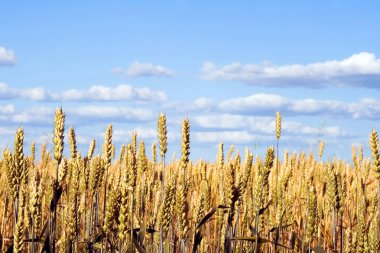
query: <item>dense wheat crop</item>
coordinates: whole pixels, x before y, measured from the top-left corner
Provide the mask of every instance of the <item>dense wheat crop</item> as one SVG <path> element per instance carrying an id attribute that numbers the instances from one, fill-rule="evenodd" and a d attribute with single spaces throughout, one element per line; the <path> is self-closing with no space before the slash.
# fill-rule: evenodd
<path id="1" fill-rule="evenodd" d="M 324 142 L 321 142 L 317 157 L 311 152 L 289 153 L 281 145 L 281 113 L 276 114 L 276 131 L 272 138 L 276 146 L 270 146 L 264 155 L 253 154 L 247 148 L 243 155 L 232 146 L 227 153 L 224 146 L 220 144 L 214 161 L 190 160 L 191 145 L 190 120 L 184 119 L 182 127 L 181 156 L 178 161 L 165 161 L 168 143 L 165 113 L 158 116 L 158 143 L 147 144 L 134 133 L 129 143 L 116 150 L 112 140 L 113 129 L 110 124 L 105 132 L 104 143 L 90 142 L 87 154 L 82 154 L 77 150 L 75 131 L 72 127 L 65 132 L 65 113 L 57 108 L 54 122 L 53 139 L 54 148 L 50 154 L 42 145 L 40 157 L 35 154 L 36 147 L 34 143 L 28 152 L 24 150 L 24 131 L 20 127 L 15 134 L 14 148 L 5 148 L 2 152 L 0 182 L 1 252 L 215 252 L 304 252 L 312 250 L 316 252 L 376 252 L 379 247 L 379 193 L 380 164 L 378 135 L 375 129 L 369 136 L 372 158 L 363 158 L 363 148 L 357 147 L 352 149 L 352 161 L 348 162 L 337 159 L 326 161 L 323 157 Z M 69 140 L 69 144 L 63 143 L 66 134 Z M 95 152 L 97 146 L 101 146 L 101 152 Z M 64 149 L 70 150 L 67 158 Z"/>

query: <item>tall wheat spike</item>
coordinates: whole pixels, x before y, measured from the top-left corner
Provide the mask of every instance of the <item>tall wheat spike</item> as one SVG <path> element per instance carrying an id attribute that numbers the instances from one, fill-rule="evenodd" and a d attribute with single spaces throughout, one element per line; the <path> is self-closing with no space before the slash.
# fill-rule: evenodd
<path id="1" fill-rule="evenodd" d="M 160 113 L 157 126 L 158 130 L 158 139 L 160 150 L 160 155 L 162 160 L 162 164 L 161 185 L 161 195 L 162 199 L 161 201 L 164 205 L 165 201 L 166 192 L 165 181 L 166 172 L 165 169 L 165 157 L 167 150 L 167 131 L 166 120 L 166 116 L 164 113 Z M 159 252 L 162 253 L 164 249 L 163 248 L 163 238 L 164 228 L 160 227 L 160 243 Z M 161 226 L 162 226 L 162 222 L 161 221 Z"/>
<path id="2" fill-rule="evenodd" d="M 65 115 L 62 108 L 57 108 L 55 112 L 54 127 L 53 139 L 54 149 L 54 157 L 56 162 L 55 179 L 53 186 L 53 194 L 54 198 L 53 202 L 56 203 L 58 202 L 58 193 L 57 195 L 59 184 L 58 186 L 59 166 L 62 160 L 64 145 L 64 127 Z M 57 210 L 56 205 L 53 209 L 53 216 L 49 227 L 50 231 L 49 235 L 51 235 L 50 244 L 51 252 L 55 253 L 55 249 L 56 245 L 55 241 L 56 237 L 56 232 Z"/>
<path id="3" fill-rule="evenodd" d="M 179 172 L 182 176 L 182 181 L 181 186 L 178 192 L 177 203 L 178 213 L 179 231 L 179 235 L 181 242 L 182 246 L 182 251 L 184 251 L 185 244 L 188 234 L 189 230 L 188 221 L 188 208 L 189 208 L 187 200 L 187 195 L 189 187 L 189 181 L 187 178 L 187 169 L 189 161 L 190 149 L 190 124 L 188 119 L 184 119 L 182 126 L 182 141 L 181 145 L 182 149 L 181 152 L 182 154 L 180 162 L 180 172 Z"/>

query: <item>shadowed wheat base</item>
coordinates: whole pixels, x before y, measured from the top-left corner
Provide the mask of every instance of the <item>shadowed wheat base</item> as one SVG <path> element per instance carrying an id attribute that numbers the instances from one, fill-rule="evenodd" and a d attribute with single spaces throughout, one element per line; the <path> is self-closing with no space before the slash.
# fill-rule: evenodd
<path id="1" fill-rule="evenodd" d="M 322 158 L 325 143 L 321 142 L 317 159 L 312 153 L 290 153 L 279 149 L 281 130 L 281 113 L 276 113 L 276 147 L 268 147 L 266 154 L 261 158 L 247 149 L 243 155 L 232 146 L 225 156 L 223 143 L 219 145 L 215 162 L 190 161 L 190 121 L 185 119 L 182 126 L 181 159 L 165 163 L 167 148 L 166 114 L 160 114 L 158 122 L 158 144 L 153 143 L 149 152 L 144 142 L 134 133 L 131 140 L 117 151 L 112 143 L 112 126 L 107 127 L 100 155 L 95 154 L 95 141 L 90 142 L 88 154 L 81 154 L 77 151 L 75 131 L 72 127 L 68 130 L 70 157 L 64 157 L 65 113 L 57 108 L 54 123 L 53 141 L 54 147 L 52 154 L 48 152 L 44 144 L 41 149 L 41 157 L 35 158 L 35 143 L 31 145 L 30 156 L 24 155 L 24 132 L 22 128 L 17 129 L 13 151 L 7 148 L 2 151 L 0 184 L 1 252 L 223 252 L 376 252 L 379 247 L 379 203 L 378 199 L 380 171 L 379 144 L 377 132 L 373 131 L 370 137 L 372 159 L 363 157 L 363 150 L 352 148 L 352 164 L 338 159 L 324 162 Z M 146 155 L 151 152 L 151 159 Z M 277 159 L 280 153 L 282 159 Z"/>

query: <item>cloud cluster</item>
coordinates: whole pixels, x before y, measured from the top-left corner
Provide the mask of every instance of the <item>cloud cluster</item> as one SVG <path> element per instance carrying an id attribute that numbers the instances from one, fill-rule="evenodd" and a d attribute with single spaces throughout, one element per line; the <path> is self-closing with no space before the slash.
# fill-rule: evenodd
<path id="1" fill-rule="evenodd" d="M 162 91 L 156 91 L 146 87 L 141 88 L 137 88 L 130 85 L 120 84 L 119 86 L 113 87 L 98 85 L 91 86 L 88 90 L 83 90 L 73 89 L 65 91 L 60 95 L 55 95 L 52 97 L 56 97 L 59 99 L 69 101 L 137 101 L 141 101 L 156 102 L 163 101 L 167 99 L 166 93 Z"/>
<path id="2" fill-rule="evenodd" d="M 239 131 L 243 130 L 252 133 L 263 135 L 275 136 L 275 120 L 274 116 L 247 116 L 231 114 L 214 114 L 205 116 L 207 115 L 196 116 L 192 118 L 192 122 L 196 130 L 205 131 L 213 130 L 214 132 L 227 131 Z M 329 126 L 321 128 L 306 126 L 298 122 L 286 120 L 282 122 L 282 132 L 288 135 L 320 136 L 332 138 L 346 137 L 350 136 L 344 130 L 336 126 Z"/>
<path id="3" fill-rule="evenodd" d="M 376 120 L 380 119 L 380 100 L 371 98 L 363 98 L 355 102 L 346 102 L 338 100 L 322 100 L 309 98 L 301 99 L 291 99 L 280 95 L 268 93 L 259 93 L 244 97 L 237 97 L 220 101 L 216 101 L 206 98 L 201 98 L 189 103 L 182 102 L 174 103 L 169 103 L 164 105 L 165 110 L 173 110 L 177 112 L 189 112 L 225 113 L 239 115 L 272 116 L 276 111 L 280 111 L 288 116 L 327 116 L 337 118 L 363 119 Z M 208 123 L 212 125 L 212 120 Z"/>
<path id="4" fill-rule="evenodd" d="M 235 131 L 208 131 L 196 132 L 192 135 L 194 139 L 198 142 L 203 143 L 226 143 L 241 144 L 245 144 L 252 143 L 256 141 L 265 139 L 265 137 L 250 133 L 248 131 L 242 130 L 237 130 Z"/>
<path id="5" fill-rule="evenodd" d="M 114 68 L 113 71 L 116 74 L 126 74 L 127 76 L 136 77 L 171 77 L 174 75 L 174 71 L 168 68 L 161 65 L 155 65 L 150 63 L 146 63 L 138 62 L 138 61 L 131 64 L 126 68 L 118 67 Z"/>
<path id="6" fill-rule="evenodd" d="M 0 66 L 5 66 L 14 65 L 16 62 L 16 57 L 13 51 L 5 48 L 4 47 L 0 47 Z"/>
<path id="7" fill-rule="evenodd" d="M 130 140 L 132 136 L 133 133 L 136 133 L 138 137 L 144 140 L 145 141 L 149 140 L 153 140 L 157 138 L 157 133 L 156 129 L 151 128 L 147 127 L 141 128 L 143 127 L 138 127 L 131 130 L 128 130 L 116 129 L 113 134 L 113 140 L 117 141 L 118 142 L 125 142 Z"/>
<path id="8" fill-rule="evenodd" d="M 32 108 L 21 110 L 23 111 L 16 111 L 12 114 L 8 115 L 6 120 L 8 124 L 9 123 L 19 124 L 26 125 L 40 125 L 38 126 L 44 125 L 53 124 L 54 116 L 54 108 L 42 107 L 32 107 Z"/>
<path id="9" fill-rule="evenodd" d="M 215 109 L 216 105 L 215 101 L 213 99 L 209 98 L 202 97 L 195 100 L 189 103 L 189 102 L 178 101 L 172 102 L 168 102 L 163 105 L 164 110 L 174 110 L 178 112 L 186 112 L 184 113 L 190 112 L 194 112 L 198 111 L 209 112 Z"/>
<path id="10" fill-rule="evenodd" d="M 278 110 L 289 115 L 297 116 L 304 115 L 326 115 L 336 117 L 345 118 L 347 117 L 355 119 L 371 119 L 373 120 L 380 119 L 380 100 L 374 99 L 364 98 L 356 102 L 351 102 L 349 103 L 337 100 L 298 99 L 293 100 L 279 95 L 262 93 L 258 93 L 247 97 L 240 97 L 226 100 L 217 105 L 218 109 L 224 112 L 244 114 L 269 115 L 268 114 Z"/>
<path id="11" fill-rule="evenodd" d="M 269 63 L 257 64 L 250 64 L 232 63 L 218 68 L 214 62 L 204 62 L 201 72 L 201 78 L 209 80 L 227 80 L 243 82 L 251 85 L 273 87 L 297 87 L 320 88 L 332 86 L 340 87 L 347 86 L 358 86 L 372 88 L 379 88 L 380 74 L 380 60 L 373 54 L 366 52 L 362 52 L 341 60 L 333 60 L 308 64 L 304 65 L 298 64 L 277 66 Z"/>
<path id="12" fill-rule="evenodd" d="M 93 125 L 100 122 L 104 122 L 109 123 L 113 122 L 132 123 L 142 123 L 153 120 L 156 115 L 151 110 L 124 106 L 110 106 L 89 105 L 85 106 L 69 107 L 63 109 L 66 113 L 68 122 L 73 122 L 77 125 Z M 47 126 L 53 123 L 54 115 L 54 108 L 49 106 L 38 106 L 16 111 L 13 105 L 0 106 L 0 119 L 3 123 L 10 124 L 43 125 Z"/>
<path id="13" fill-rule="evenodd" d="M 10 128 L 8 128 L 0 127 L 0 135 L 14 135 L 16 131 L 14 129 Z"/>
<path id="14" fill-rule="evenodd" d="M 89 106 L 85 106 L 74 108 L 69 108 L 66 110 L 68 115 L 72 116 L 74 119 L 91 121 L 94 122 L 98 121 L 115 122 L 142 122 L 152 120 L 155 116 L 151 110 L 132 107 L 118 106 L 107 106 L 91 105 Z"/>
<path id="15" fill-rule="evenodd" d="M 5 99 L 24 99 L 36 101 L 135 101 L 158 102 L 165 101 L 167 97 L 166 93 L 162 91 L 156 91 L 146 87 L 140 88 L 125 84 L 121 84 L 115 87 L 112 87 L 100 85 L 94 85 L 86 89 L 75 89 L 65 90 L 61 92 L 52 92 L 41 87 L 17 89 L 18 88 L 13 88 L 4 83 L 0 83 L 0 98 Z"/>
<path id="16" fill-rule="evenodd" d="M 0 115 L 7 114 L 11 114 L 15 112 L 15 109 L 13 105 L 11 104 L 7 104 L 9 105 L 0 105 Z"/>
<path id="17" fill-rule="evenodd" d="M 253 132 L 243 129 L 237 129 L 239 130 L 203 131 L 193 131 L 191 137 L 193 142 L 199 145 L 224 143 L 230 145 L 251 146 L 249 147 L 256 146 L 266 147 L 275 143 L 275 134 L 262 134 Z M 343 135 L 337 132 L 342 129 L 336 126 L 331 126 L 324 130 L 324 134 L 305 134 L 299 131 L 297 134 L 286 134 L 281 137 L 281 142 L 288 148 L 310 147 L 312 146 L 317 147 L 320 140 L 328 140 L 329 145 L 332 146 L 345 143 L 348 148 L 354 141 L 358 140 L 359 145 L 366 144 L 366 141 L 355 139 L 357 137 L 353 135 Z M 304 127 L 305 131 L 309 128 L 312 132 L 317 131 L 311 127 Z"/>

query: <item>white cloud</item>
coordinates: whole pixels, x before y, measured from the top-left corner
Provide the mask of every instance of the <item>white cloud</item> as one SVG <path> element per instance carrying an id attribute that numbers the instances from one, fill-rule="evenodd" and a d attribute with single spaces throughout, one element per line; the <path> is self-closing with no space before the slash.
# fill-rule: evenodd
<path id="1" fill-rule="evenodd" d="M 223 115 L 215 114 L 213 115 L 204 115 L 192 117 L 192 126 L 194 123 L 196 127 L 205 128 L 217 128 L 234 129 L 243 127 L 245 124 L 241 121 L 244 117 L 240 115 Z"/>
<path id="2" fill-rule="evenodd" d="M 188 113 L 189 112 L 200 111 L 207 112 L 212 110 L 215 109 L 215 103 L 212 99 L 203 97 L 195 100 L 189 103 L 183 102 L 169 102 L 165 104 L 164 104 L 163 108 L 166 110 L 174 110 L 178 112 L 184 112 Z"/>
<path id="3" fill-rule="evenodd" d="M 116 67 L 112 69 L 112 72 L 117 75 L 125 73 L 124 72 L 124 68 L 120 67 Z"/>
<path id="4" fill-rule="evenodd" d="M 14 105 L 10 104 L 6 105 L 0 105 L 0 115 L 5 114 L 11 114 L 15 112 L 15 110 Z"/>
<path id="5" fill-rule="evenodd" d="M 77 119 L 84 120 L 101 121 L 101 120 L 112 121 L 130 122 L 141 121 L 146 121 L 150 120 L 154 118 L 152 111 L 145 109 L 134 108 L 130 107 L 110 106 L 100 106 L 93 105 L 89 106 L 85 106 L 74 108 L 66 108 L 67 114 L 71 117 L 76 117 Z"/>
<path id="6" fill-rule="evenodd" d="M 139 139 L 143 139 L 144 141 L 151 140 L 155 140 L 157 137 L 157 132 L 155 129 L 151 128 L 144 128 L 138 127 L 140 128 L 135 128 L 131 130 L 121 130 L 119 129 L 114 131 L 113 136 L 114 141 L 126 143 L 126 142 L 130 141 L 131 138 L 133 133 L 136 132 L 137 136 Z"/>
<path id="7" fill-rule="evenodd" d="M 195 127 L 195 131 L 201 129 L 206 130 L 211 129 L 215 132 L 232 131 L 240 131 L 243 129 L 248 133 L 253 133 L 263 135 L 275 136 L 275 119 L 273 115 L 272 117 L 266 116 L 248 116 L 229 114 L 213 114 L 211 115 L 198 116 L 192 117 L 192 123 Z M 346 137 L 351 136 L 338 126 L 317 127 L 319 128 L 306 126 L 298 122 L 286 120 L 282 122 L 282 130 L 283 134 L 293 136 L 297 135 L 310 136 L 319 136 L 327 138 L 327 137 L 331 138 Z"/>
<path id="8" fill-rule="evenodd" d="M 1 127 L 0 128 L 0 135 L 15 135 L 16 131 L 16 129 Z"/>
<path id="9" fill-rule="evenodd" d="M 286 135 L 295 136 L 311 136 L 323 138 L 330 138 L 353 137 L 354 135 L 337 126 L 316 127 L 306 126 L 298 122 L 290 121 L 284 121 L 282 124 L 282 130 Z M 273 133 L 275 130 L 275 121 L 273 121 Z"/>
<path id="10" fill-rule="evenodd" d="M 115 87 L 111 87 L 100 85 L 96 85 L 92 86 L 87 90 L 81 90 L 73 89 L 65 91 L 61 95 L 55 95 L 56 99 L 60 99 L 68 101 L 77 101 L 81 100 L 92 101 L 119 101 L 124 100 L 128 101 L 132 100 L 149 101 L 163 101 L 167 99 L 165 92 L 161 91 L 155 91 L 145 87 L 141 88 L 137 88 L 130 85 L 125 84 L 121 84 Z"/>
<path id="11" fill-rule="evenodd" d="M 54 97 L 58 97 L 58 95 L 55 95 L 41 87 L 28 88 L 24 88 L 20 89 L 10 87 L 9 85 L 4 83 L 0 83 L 0 98 L 5 99 L 23 99 L 37 101 L 42 101 L 53 100 Z"/>
<path id="12" fill-rule="evenodd" d="M 167 97 L 166 93 L 162 91 L 158 91 L 145 87 L 139 88 L 125 84 L 121 84 L 115 87 L 112 87 L 100 85 L 94 85 L 86 89 L 76 89 L 64 90 L 64 91 L 55 93 L 47 90 L 41 87 L 27 88 L 19 89 L 11 87 L 4 83 L 0 83 L 0 98 L 7 99 L 16 99 L 18 98 L 36 101 L 137 101 L 158 102 L 165 101 Z"/>
<path id="13" fill-rule="evenodd" d="M 171 77 L 174 75 L 174 71 L 168 68 L 161 65 L 155 65 L 151 63 L 146 63 L 138 62 L 138 61 L 129 65 L 126 69 L 119 67 L 117 67 L 113 69 L 113 73 L 118 74 L 124 74 L 124 73 L 129 76 L 136 77 Z"/>
<path id="14" fill-rule="evenodd" d="M 192 107 L 198 110 L 209 110 L 213 108 L 214 104 L 213 100 L 208 98 L 201 98 L 197 99 L 193 102 Z"/>
<path id="15" fill-rule="evenodd" d="M 63 109 L 66 115 L 66 122 L 75 125 L 93 125 L 105 122 L 109 123 L 114 122 L 130 123 L 145 122 L 155 119 L 155 115 L 151 110 L 132 107 L 118 106 L 109 106 L 87 105 L 89 106 L 65 107 Z M 53 125 L 54 117 L 54 107 L 36 106 L 16 111 L 13 105 L 7 105 L 5 106 L 0 106 L 0 119 L 3 124 L 22 124 L 31 125 L 48 126 Z"/>
<path id="16" fill-rule="evenodd" d="M 219 111 L 231 113 L 246 114 L 265 115 L 272 114 L 276 111 L 280 111 L 289 115 L 326 115 L 343 118 L 348 117 L 356 119 L 380 119 L 380 100 L 367 98 L 364 98 L 356 102 L 346 102 L 335 100 L 327 100 L 305 99 L 293 100 L 282 96 L 271 94 L 259 93 L 246 97 L 240 97 L 226 100 L 219 103 L 217 107 Z"/>
<path id="17" fill-rule="evenodd" d="M 362 52 L 341 60 L 333 60 L 308 64 L 304 65 L 298 64 L 278 66 L 266 63 L 262 64 L 249 64 L 233 63 L 218 68 L 214 62 L 205 62 L 202 67 L 201 78 L 209 80 L 230 80 L 243 82 L 252 85 L 274 87 L 290 87 L 295 86 L 302 87 L 319 88 L 331 86 L 335 86 L 339 87 L 346 86 L 360 86 L 374 88 L 379 88 L 380 74 L 380 60 L 373 54 L 366 52 Z"/>
<path id="18" fill-rule="evenodd" d="M 157 144 L 157 131 L 155 128 L 147 127 L 137 127 L 133 129 L 125 131 L 126 130 L 116 130 L 114 131 L 115 141 L 117 141 L 125 143 L 131 139 L 132 133 L 136 132 L 137 134 L 138 139 L 142 139 L 142 140 L 146 141 L 146 147 L 148 150 L 147 142 L 156 142 Z M 181 136 L 180 132 L 174 132 L 170 130 L 169 130 L 167 134 L 168 140 L 169 145 L 173 144 L 177 144 L 181 141 Z"/>
<path id="19" fill-rule="evenodd" d="M 20 112 L 16 112 L 12 115 L 10 115 L 9 119 L 11 122 L 25 124 L 53 124 L 54 116 L 54 108 L 38 107 L 34 107 Z"/>
<path id="20" fill-rule="evenodd" d="M 257 133 L 242 129 L 236 129 L 238 130 L 206 131 L 193 131 L 191 135 L 192 143 L 199 144 L 214 144 L 221 143 L 237 145 L 255 146 L 259 144 L 264 146 L 275 145 L 275 134 L 267 134 Z M 298 129 L 296 133 L 289 133 L 281 135 L 281 142 L 285 147 L 296 146 L 315 145 L 322 139 L 328 142 L 329 144 L 334 145 L 342 141 L 352 140 L 354 136 L 350 135 L 342 134 L 341 128 L 334 126 L 322 130 L 322 134 L 318 134 L 319 129 L 305 126 Z"/>
<path id="21" fill-rule="evenodd" d="M 206 132 L 197 132 L 193 133 L 193 134 L 195 141 L 202 143 L 224 143 L 245 144 L 250 143 L 256 141 L 263 138 L 256 135 L 250 133 L 246 131 L 218 131 L 220 132 L 212 131 L 208 131 Z"/>
<path id="22" fill-rule="evenodd" d="M 3 65 L 14 65 L 16 62 L 16 57 L 13 51 L 11 50 L 9 50 L 3 47 L 0 47 L 0 66 Z"/>
<path id="23" fill-rule="evenodd" d="M 14 93 L 16 93 L 13 88 L 12 90 L 8 85 L 4 83 L 0 83 L 0 98 L 7 99 L 14 98 L 16 94 Z"/>
<path id="24" fill-rule="evenodd" d="M 220 110 L 228 112 L 240 112 L 242 113 L 246 111 L 251 113 L 252 111 L 265 113 L 267 111 L 271 111 L 276 110 L 290 103 L 287 98 L 278 95 L 272 94 L 259 93 L 246 97 L 240 97 L 226 100 L 221 102 L 218 106 Z"/>

